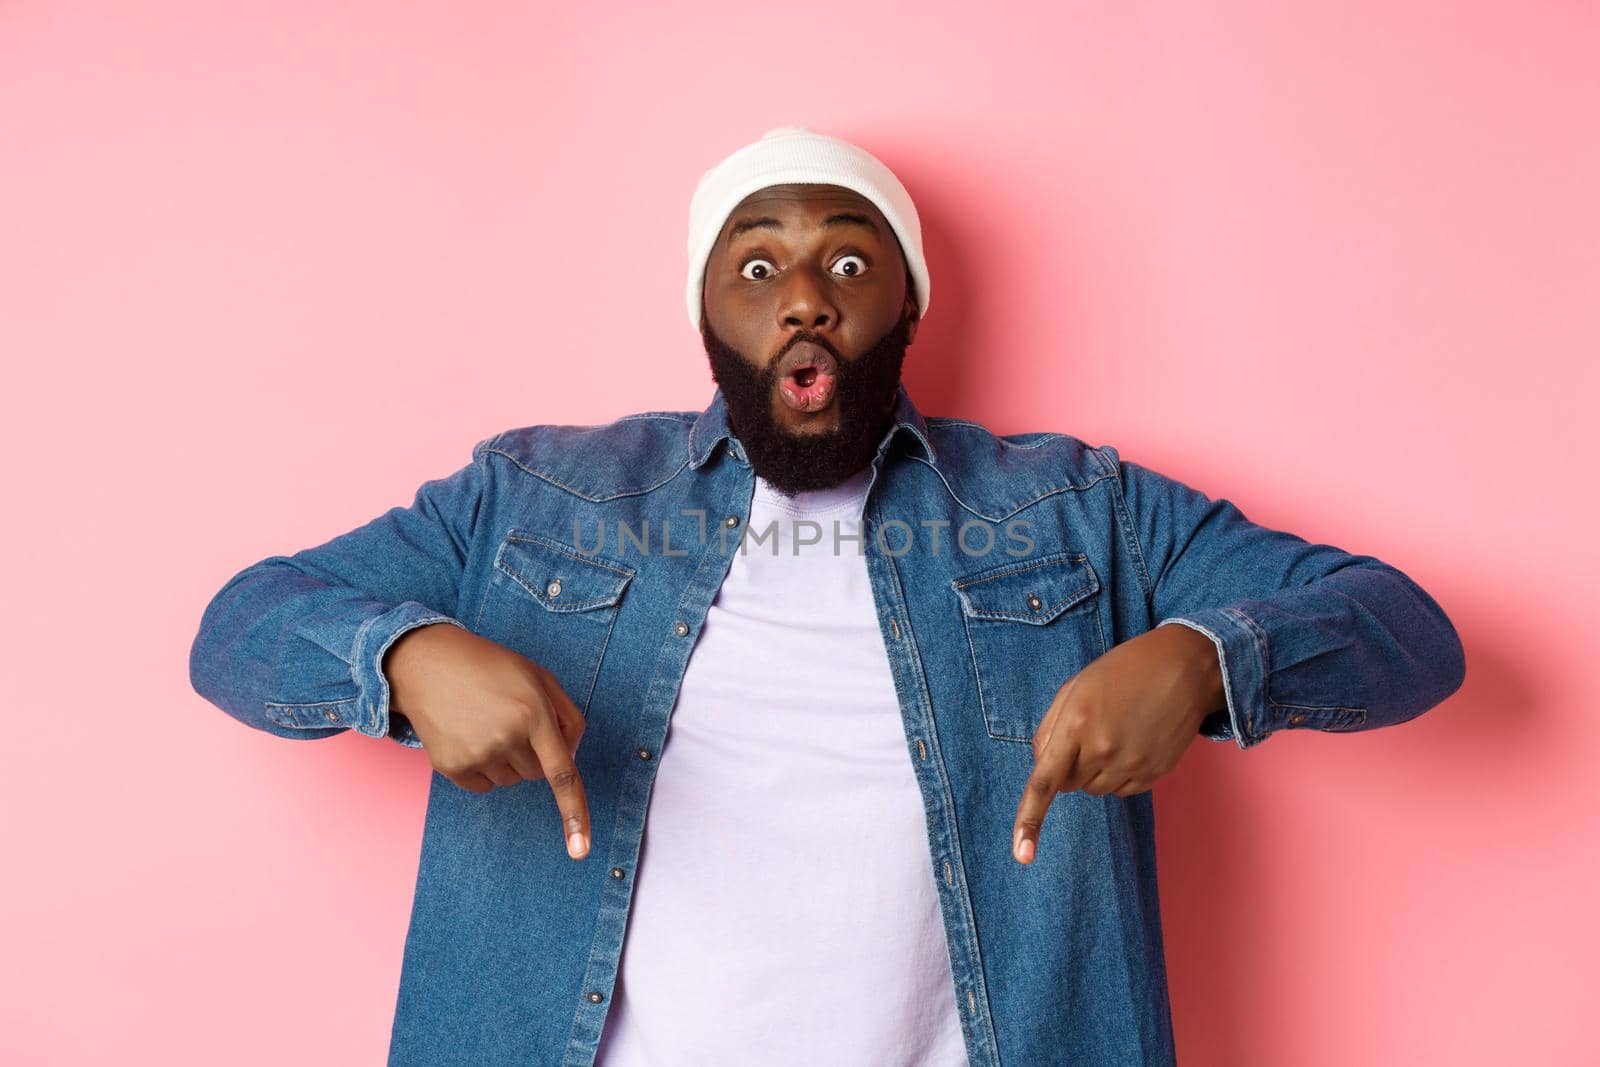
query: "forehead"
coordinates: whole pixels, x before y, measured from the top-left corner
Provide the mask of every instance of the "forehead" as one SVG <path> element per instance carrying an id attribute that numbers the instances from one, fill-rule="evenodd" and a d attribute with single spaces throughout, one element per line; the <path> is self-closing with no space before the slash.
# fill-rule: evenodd
<path id="1" fill-rule="evenodd" d="M 889 232 L 888 223 L 873 203 L 857 192 L 840 186 L 823 184 L 795 183 L 768 186 L 750 193 L 727 215 L 719 235 L 719 243 L 725 240 L 731 227 L 740 220 L 762 216 L 771 216 L 795 225 L 814 225 L 828 214 L 842 209 L 864 213 L 881 227 L 884 234 Z"/>

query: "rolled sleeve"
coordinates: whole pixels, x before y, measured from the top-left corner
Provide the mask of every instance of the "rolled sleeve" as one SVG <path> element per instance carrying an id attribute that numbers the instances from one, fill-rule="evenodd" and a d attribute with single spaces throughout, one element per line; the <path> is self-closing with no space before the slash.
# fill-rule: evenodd
<path id="1" fill-rule="evenodd" d="M 445 623 L 466 629 L 460 621 L 415 601 L 406 601 L 371 619 L 359 630 L 351 659 L 352 673 L 357 688 L 358 704 L 349 727 L 359 733 L 376 738 L 390 737 L 410 747 L 421 747 L 406 723 L 397 736 L 391 727 L 391 684 L 382 669 L 384 655 L 399 637 L 413 629 L 437 623 Z"/>
<path id="2" fill-rule="evenodd" d="M 385 654 L 399 636 L 417 627 L 442 622 L 468 629 L 458 620 L 468 559 L 484 526 L 484 509 L 493 498 L 489 438 L 474 446 L 472 461 L 446 477 L 425 481 L 409 507 L 394 507 L 357 528 L 293 554 L 269 557 L 239 571 L 212 597 L 203 614 L 190 653 L 190 680 L 198 693 L 246 725 L 290 739 L 318 739 L 349 730 L 374 738 L 388 737 L 407 747 L 422 747 L 403 715 L 391 718 L 391 687 L 381 668 Z"/>
<path id="3" fill-rule="evenodd" d="M 1264 720 L 1266 706 L 1264 660 L 1258 634 L 1240 613 L 1230 609 L 1203 609 L 1186 616 L 1176 616 L 1161 620 L 1157 625 L 1178 624 L 1196 630 L 1210 639 L 1217 650 L 1226 699 L 1226 715 L 1208 716 L 1202 723 L 1201 734 L 1211 740 L 1220 741 L 1234 740 L 1241 749 L 1259 743 L 1265 736 L 1256 732 L 1255 724 Z"/>
<path id="4" fill-rule="evenodd" d="M 1249 748 L 1284 728 L 1337 732 L 1367 730 L 1406 722 L 1441 702 L 1462 684 L 1466 663 L 1460 638 L 1440 605 L 1409 576 L 1385 561 L 1251 522 L 1237 505 L 1120 457 L 1109 445 L 1101 452 L 1120 492 L 1119 519 L 1155 625 L 1185 625 L 1207 636 L 1217 648 L 1227 707 L 1202 719 L 1200 734 Z"/>

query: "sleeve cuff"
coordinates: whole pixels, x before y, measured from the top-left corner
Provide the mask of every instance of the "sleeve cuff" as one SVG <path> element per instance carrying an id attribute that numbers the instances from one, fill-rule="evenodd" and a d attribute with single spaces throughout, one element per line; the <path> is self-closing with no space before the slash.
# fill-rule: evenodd
<path id="1" fill-rule="evenodd" d="M 447 623 L 465 629 L 464 623 L 415 601 L 406 601 L 368 620 L 358 631 L 351 660 L 352 674 L 357 687 L 356 705 L 350 712 L 351 720 L 342 724 L 361 734 L 377 738 L 388 737 L 407 747 L 423 747 L 408 723 L 402 719 L 391 723 L 390 706 L 391 687 L 381 668 L 384 654 L 401 635 L 415 628 L 436 623 Z"/>
<path id="2" fill-rule="evenodd" d="M 1261 636 L 1246 615 L 1234 608 L 1218 608 L 1163 619 L 1156 625 L 1179 624 L 1187 626 L 1207 636 L 1217 648 L 1227 704 L 1226 715 L 1219 711 L 1203 720 L 1200 730 L 1202 735 L 1213 741 L 1233 740 L 1242 749 L 1260 743 L 1270 732 L 1265 715 L 1265 657 Z"/>

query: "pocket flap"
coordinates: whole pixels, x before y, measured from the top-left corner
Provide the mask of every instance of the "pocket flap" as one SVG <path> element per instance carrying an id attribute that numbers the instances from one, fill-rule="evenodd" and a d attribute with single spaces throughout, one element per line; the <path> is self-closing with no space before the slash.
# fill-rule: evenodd
<path id="1" fill-rule="evenodd" d="M 1084 554 L 1059 551 L 1043 556 L 1020 560 L 955 578 L 951 584 L 961 600 L 963 612 L 970 617 L 1038 624 L 1049 623 L 1064 611 L 1092 597 L 1099 589 L 1097 577 Z"/>
<path id="2" fill-rule="evenodd" d="M 494 566 L 513 579 L 548 610 L 556 612 L 588 611 L 617 604 L 635 571 L 632 567 L 597 555 L 581 553 L 574 547 L 527 532 L 511 530 L 498 551 Z"/>

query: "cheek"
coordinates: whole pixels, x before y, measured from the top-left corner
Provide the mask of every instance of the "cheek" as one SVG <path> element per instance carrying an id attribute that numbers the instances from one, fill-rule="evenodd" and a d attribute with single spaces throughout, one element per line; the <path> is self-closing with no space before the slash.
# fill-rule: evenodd
<path id="1" fill-rule="evenodd" d="M 770 329 L 774 314 L 769 300 L 749 291 L 719 291 L 712 286 L 706 294 L 704 312 L 712 328 L 722 339 L 742 352 L 756 351 L 771 341 Z"/>

